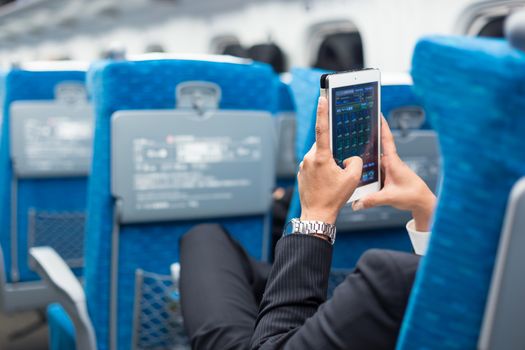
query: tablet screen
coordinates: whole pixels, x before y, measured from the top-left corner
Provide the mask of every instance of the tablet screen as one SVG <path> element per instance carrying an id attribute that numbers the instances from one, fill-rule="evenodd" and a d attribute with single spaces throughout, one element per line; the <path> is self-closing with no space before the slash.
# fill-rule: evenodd
<path id="1" fill-rule="evenodd" d="M 331 95 L 333 120 L 332 127 L 333 156 L 340 167 L 344 166 L 342 164 L 345 159 L 354 156 L 360 156 L 363 161 L 363 171 L 360 186 L 379 181 L 378 180 L 378 82 L 368 83 L 336 88 L 332 89 L 332 97 Z"/>

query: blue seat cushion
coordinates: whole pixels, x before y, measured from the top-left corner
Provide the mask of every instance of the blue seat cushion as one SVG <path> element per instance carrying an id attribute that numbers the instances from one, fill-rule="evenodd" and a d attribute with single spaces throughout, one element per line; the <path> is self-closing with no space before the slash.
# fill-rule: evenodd
<path id="1" fill-rule="evenodd" d="M 416 90 L 421 97 L 433 127 L 437 131 L 443 159 L 443 179 L 428 252 L 423 260 L 415 282 L 399 340 L 399 349 L 476 349 L 477 343 L 509 192 L 516 181 L 525 174 L 525 118 L 520 117 L 525 108 L 525 54 L 510 47 L 508 43 L 501 40 L 461 37 L 429 37 L 420 41 L 415 48 L 412 73 Z"/>

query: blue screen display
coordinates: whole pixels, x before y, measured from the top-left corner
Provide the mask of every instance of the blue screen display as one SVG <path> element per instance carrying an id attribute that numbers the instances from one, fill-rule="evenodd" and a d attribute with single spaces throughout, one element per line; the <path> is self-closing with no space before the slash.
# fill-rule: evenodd
<path id="1" fill-rule="evenodd" d="M 354 156 L 360 156 L 363 161 L 363 171 L 360 186 L 378 181 L 378 122 L 377 118 L 378 112 L 378 82 L 369 83 L 337 88 L 332 89 L 332 94 L 331 98 L 333 119 L 332 124 L 332 142 L 333 156 L 339 166 L 343 167 L 343 161 L 348 158 Z"/>

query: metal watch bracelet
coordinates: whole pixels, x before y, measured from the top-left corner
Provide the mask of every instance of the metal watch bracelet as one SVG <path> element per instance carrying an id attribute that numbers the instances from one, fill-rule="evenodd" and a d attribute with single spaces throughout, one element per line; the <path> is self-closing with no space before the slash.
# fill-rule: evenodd
<path id="1" fill-rule="evenodd" d="M 320 235 L 324 236 L 328 239 L 329 243 L 334 244 L 336 236 L 336 227 L 334 224 L 330 224 L 319 221 L 301 221 L 300 219 L 294 218 L 286 225 L 283 235 L 295 234 L 316 235 Z"/>

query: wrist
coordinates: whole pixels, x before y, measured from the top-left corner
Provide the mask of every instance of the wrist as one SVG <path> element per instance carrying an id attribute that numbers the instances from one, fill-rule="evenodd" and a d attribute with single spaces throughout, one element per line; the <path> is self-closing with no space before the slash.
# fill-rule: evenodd
<path id="1" fill-rule="evenodd" d="M 434 194 L 429 191 L 426 195 L 421 197 L 421 200 L 417 204 L 412 211 L 412 215 L 414 219 L 415 223 L 415 230 L 422 232 L 426 232 L 430 231 L 430 222 L 432 218 L 436 201 Z"/>
<path id="2" fill-rule="evenodd" d="M 335 214 L 323 211 L 311 211 L 303 210 L 301 214 L 300 219 L 302 221 L 320 221 L 327 224 L 335 224 L 337 216 L 337 214 Z"/>

